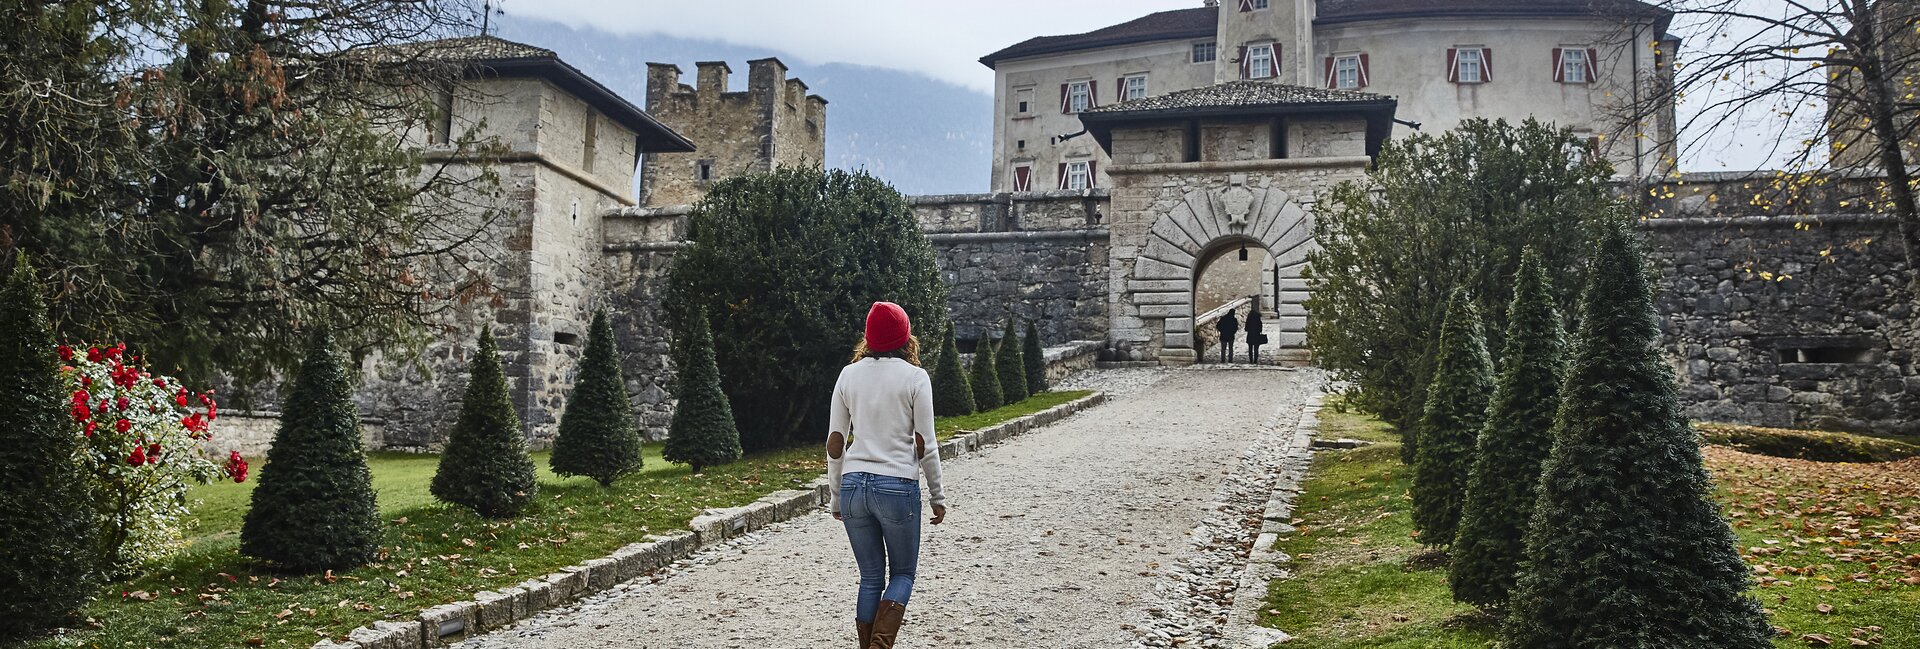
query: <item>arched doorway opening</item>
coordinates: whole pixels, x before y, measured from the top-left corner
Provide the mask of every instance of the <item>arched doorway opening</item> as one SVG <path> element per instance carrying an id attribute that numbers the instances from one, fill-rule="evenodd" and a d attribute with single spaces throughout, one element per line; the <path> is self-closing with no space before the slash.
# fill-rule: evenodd
<path id="1" fill-rule="evenodd" d="M 1262 242 L 1245 236 L 1226 236 L 1211 244 L 1197 258 L 1192 285 L 1195 351 L 1199 363 L 1223 363 L 1220 333 L 1216 325 L 1231 312 L 1240 332 L 1233 341 L 1231 361 L 1241 363 L 1250 362 L 1247 345 L 1253 313 L 1259 311 L 1263 332 L 1271 342 L 1275 337 L 1277 289 L 1277 275 L 1273 257 Z M 1262 352 L 1262 361 L 1271 362 L 1274 357 L 1271 343 Z"/>

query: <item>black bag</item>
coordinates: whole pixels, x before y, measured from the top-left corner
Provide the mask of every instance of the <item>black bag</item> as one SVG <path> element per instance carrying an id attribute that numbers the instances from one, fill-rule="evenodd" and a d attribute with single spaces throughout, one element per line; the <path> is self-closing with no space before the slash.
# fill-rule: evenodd
<path id="1" fill-rule="evenodd" d="M 1263 333 L 1254 333 L 1248 335 L 1248 344 L 1257 346 L 1267 344 L 1269 338 Z"/>

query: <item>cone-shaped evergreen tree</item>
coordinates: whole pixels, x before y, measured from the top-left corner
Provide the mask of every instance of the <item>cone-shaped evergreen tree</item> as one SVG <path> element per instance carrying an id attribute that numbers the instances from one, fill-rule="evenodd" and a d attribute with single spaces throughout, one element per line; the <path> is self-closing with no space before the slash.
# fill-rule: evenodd
<path id="1" fill-rule="evenodd" d="M 101 581 L 101 571 L 93 562 L 97 526 L 84 499 L 84 481 L 74 460 L 81 438 L 67 414 L 67 399 L 59 382 L 58 363 L 45 305 L 32 271 L 22 253 L 0 288 L 0 423 L 0 530 L 0 621 L 0 640 L 20 637 L 75 620 L 78 611 Z"/>
<path id="2" fill-rule="evenodd" d="M 564 410 L 552 451 L 550 466 L 556 474 L 564 476 L 588 476 L 605 486 L 642 467 L 641 440 L 628 398 L 612 330 L 605 311 L 597 311 L 589 332 L 588 345 L 583 357 L 579 374 Z"/>
<path id="3" fill-rule="evenodd" d="M 950 326 L 943 341 L 932 379 L 934 409 L 937 416 L 953 416 L 971 414 L 975 411 L 972 390 L 961 364 L 953 330 Z"/>
<path id="4" fill-rule="evenodd" d="M 994 353 L 995 343 L 983 330 L 982 335 L 976 346 L 970 369 L 970 383 L 977 411 L 988 411 L 1005 405 L 1001 388 L 999 384 Z"/>
<path id="5" fill-rule="evenodd" d="M 1023 359 L 1026 371 L 1027 391 L 1031 394 L 1037 394 L 1049 390 L 1046 372 L 1046 360 L 1035 322 L 1030 320 L 1027 324 L 1026 334 L 1023 340 Z"/>
<path id="6" fill-rule="evenodd" d="M 1420 427 L 1420 439 L 1415 462 L 1412 489 L 1413 521 L 1422 543 L 1433 546 L 1448 545 L 1454 540 L 1474 457 L 1475 444 L 1484 423 L 1492 385 L 1491 362 L 1485 347 L 1478 311 L 1465 289 L 1453 290 L 1440 337 L 1434 382 L 1430 386 Z"/>
<path id="7" fill-rule="evenodd" d="M 1451 553 L 1449 580 L 1454 599 L 1487 608 L 1504 607 L 1524 552 L 1523 538 L 1533 509 L 1542 464 L 1552 447 L 1551 427 L 1559 402 L 1559 385 L 1564 363 L 1564 332 L 1551 287 L 1535 253 L 1530 250 L 1523 254 L 1508 315 L 1502 366 L 1487 415 L 1487 421 L 1478 438 L 1467 494 Z"/>
<path id="8" fill-rule="evenodd" d="M 1581 315 L 1554 429 L 1554 447 L 1545 463 L 1526 543 L 1526 561 L 1512 596 L 1506 634 L 1511 645 L 1520 649 L 1610 647 L 1714 647 L 1718 649 L 1760 649 L 1771 646 L 1772 630 L 1757 602 L 1745 595 L 1750 583 L 1748 567 L 1737 552 L 1733 532 L 1709 497 L 1713 489 L 1695 435 L 1679 411 L 1674 380 L 1659 350 L 1660 336 L 1647 269 L 1638 245 L 1622 223 L 1602 233 L 1581 304 Z"/>
<path id="9" fill-rule="evenodd" d="M 481 332 L 476 353 L 470 367 L 470 378 L 458 420 L 450 435 L 437 472 L 431 484 L 431 493 L 440 500 L 466 507 L 487 518 L 503 518 L 515 516 L 531 502 L 537 490 L 535 468 L 529 455 L 518 417 L 511 402 L 497 347 L 488 327 Z"/>
<path id="10" fill-rule="evenodd" d="M 710 328 L 705 311 L 700 311 L 691 318 L 691 329 L 677 345 L 675 362 L 677 374 L 675 388 L 677 403 L 662 456 L 669 461 L 689 465 L 696 474 L 705 468 L 734 462 L 742 456 L 740 436 L 728 401 L 722 389 Z"/>
<path id="11" fill-rule="evenodd" d="M 241 533 L 241 553 L 271 562 L 281 569 L 303 572 L 350 568 L 372 561 L 378 552 L 383 530 L 360 435 L 358 411 L 352 398 L 352 387 L 328 333 L 322 328 L 311 335 L 306 356 L 287 396 L 279 428 L 262 466 Z"/>
<path id="12" fill-rule="evenodd" d="M 1026 369 L 1020 344 L 1012 318 L 1010 316 L 1005 324 L 1003 334 L 995 353 L 996 371 L 999 379 L 1003 405 L 1016 403 L 1025 399 L 1029 394 L 1026 384 Z"/>

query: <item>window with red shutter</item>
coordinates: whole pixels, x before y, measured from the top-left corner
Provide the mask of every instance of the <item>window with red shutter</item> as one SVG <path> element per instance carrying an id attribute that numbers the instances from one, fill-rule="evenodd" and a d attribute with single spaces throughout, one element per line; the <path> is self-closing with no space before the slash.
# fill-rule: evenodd
<path id="1" fill-rule="evenodd" d="M 1096 162 L 1091 160 L 1086 162 L 1087 173 L 1086 188 L 1092 188 L 1096 185 L 1095 178 Z"/>
<path id="2" fill-rule="evenodd" d="M 1062 114 L 1071 114 L 1071 109 L 1069 101 L 1070 84 L 1062 83 L 1060 87 L 1060 109 Z"/>
<path id="3" fill-rule="evenodd" d="M 1126 99 L 1127 86 L 1125 77 L 1121 77 L 1116 80 L 1115 88 L 1116 90 L 1116 103 L 1124 102 Z"/>
<path id="4" fill-rule="evenodd" d="M 1459 83 L 1458 51 L 1458 48 L 1448 48 L 1446 58 L 1446 78 L 1451 83 Z"/>
<path id="5" fill-rule="evenodd" d="M 1237 48 L 1237 57 L 1239 69 L 1239 75 L 1241 79 L 1245 79 L 1249 78 L 1249 64 L 1247 55 L 1249 49 L 1244 43 Z"/>
<path id="6" fill-rule="evenodd" d="M 1031 191 L 1031 167 L 1026 165 L 1013 167 L 1013 191 Z"/>
<path id="7" fill-rule="evenodd" d="M 1325 84 L 1327 88 L 1333 88 L 1337 87 L 1334 71 L 1336 58 L 1332 56 L 1327 56 L 1324 61 L 1324 68 Z"/>
<path id="8" fill-rule="evenodd" d="M 1588 76 L 1589 82 L 1596 81 L 1598 73 L 1598 66 L 1597 49 L 1591 48 L 1586 49 L 1587 56 Z"/>
<path id="9" fill-rule="evenodd" d="M 1097 82 L 1092 79 L 1087 82 L 1087 92 L 1086 97 L 1087 103 L 1086 108 L 1091 109 L 1097 107 Z"/>
<path id="10" fill-rule="evenodd" d="M 1482 68 L 1481 77 L 1483 82 L 1491 82 L 1493 78 L 1491 73 L 1493 66 L 1492 48 L 1481 48 L 1481 64 Z"/>
<path id="11" fill-rule="evenodd" d="M 1249 12 L 1254 9 L 1253 0 L 1239 0 L 1239 11 L 1244 12 Z"/>
<path id="12" fill-rule="evenodd" d="M 1063 162 L 1058 165 L 1058 178 L 1059 180 L 1058 189 L 1068 189 L 1068 164 Z"/>
<path id="13" fill-rule="evenodd" d="M 1364 88 L 1370 86 L 1370 68 L 1369 55 L 1362 52 L 1359 56 L 1359 87 Z"/>
<path id="14" fill-rule="evenodd" d="M 1557 83 L 1565 83 L 1565 48 L 1554 48 L 1552 57 L 1553 71 L 1553 80 Z"/>

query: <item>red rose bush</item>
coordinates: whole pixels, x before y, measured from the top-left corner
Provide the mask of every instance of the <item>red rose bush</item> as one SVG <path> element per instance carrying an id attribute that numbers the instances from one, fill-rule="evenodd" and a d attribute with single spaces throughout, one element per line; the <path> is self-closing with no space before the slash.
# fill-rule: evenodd
<path id="1" fill-rule="evenodd" d="M 219 414 L 212 392 L 191 392 L 173 378 L 154 374 L 139 365 L 123 343 L 109 347 L 89 347 L 83 352 L 65 345 L 57 348 L 63 363 L 60 375 L 69 398 L 69 411 L 76 433 L 84 438 L 79 456 L 89 498 L 102 524 L 98 551 L 103 565 L 116 575 L 132 574 L 143 564 L 170 554 L 183 546 L 182 523 L 188 515 L 186 493 L 190 482 L 204 483 L 226 479 L 245 481 L 249 467 L 236 451 L 217 461 L 205 453 L 212 438 L 210 427 Z"/>

